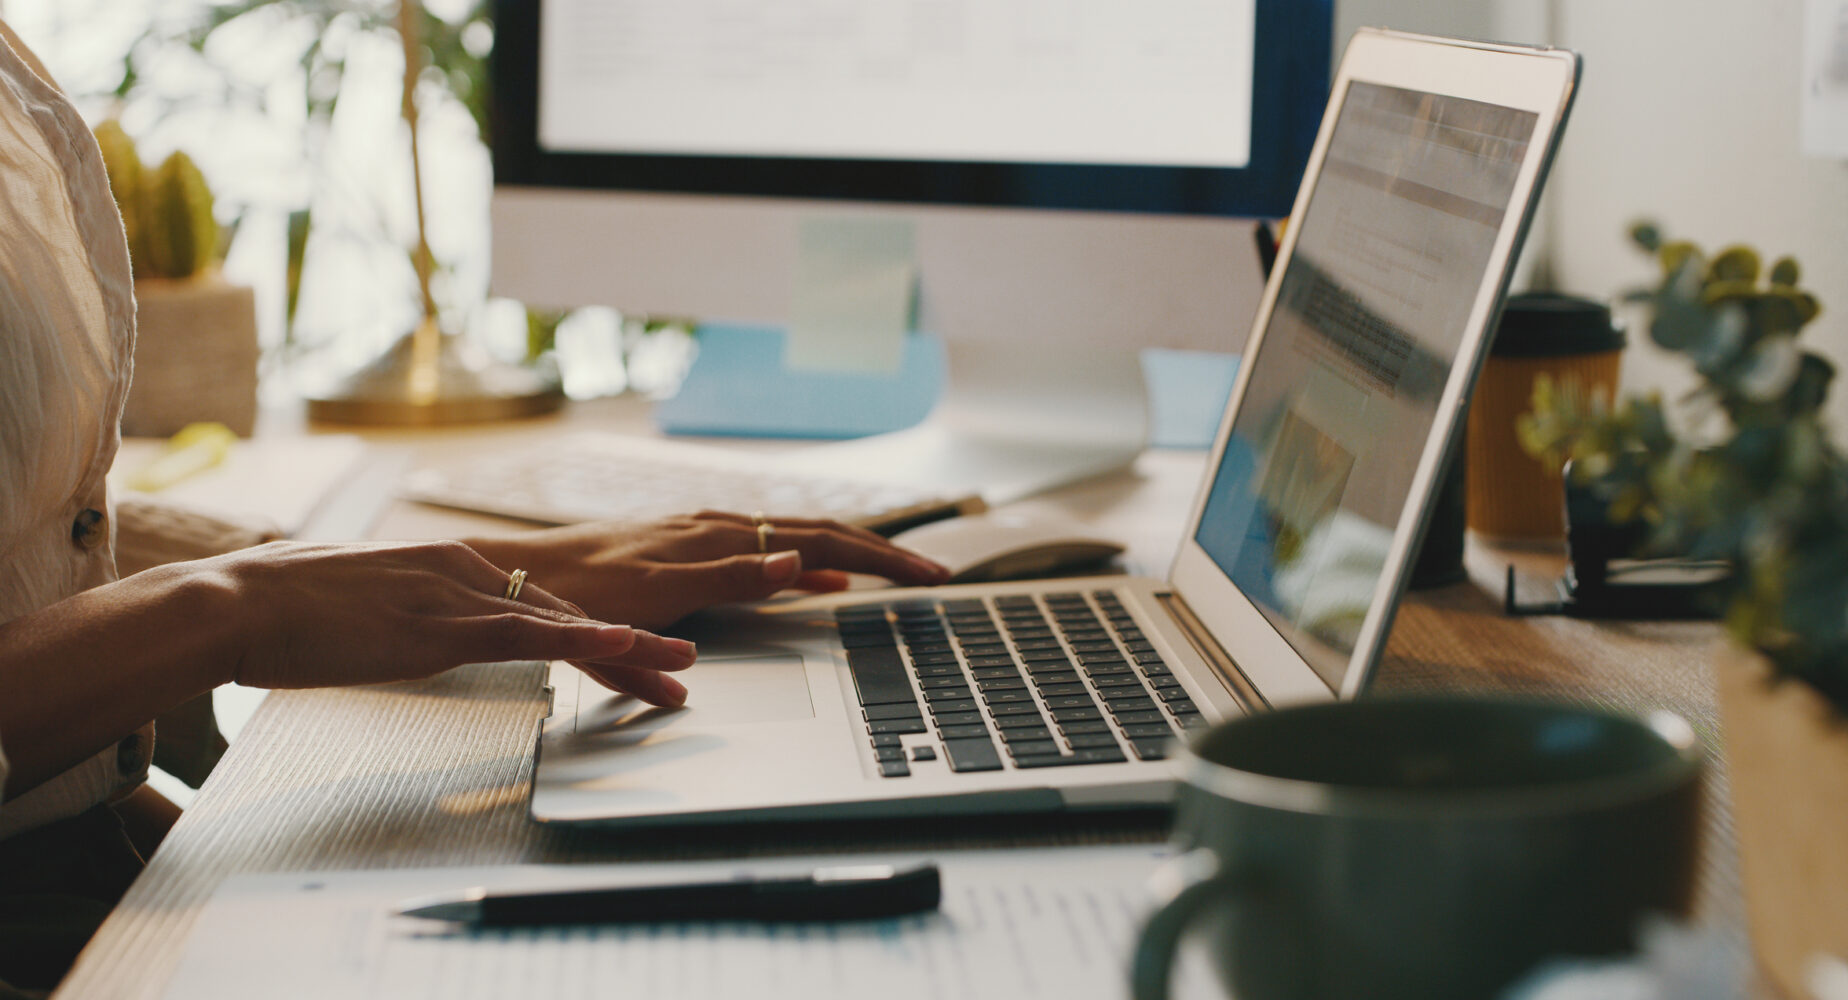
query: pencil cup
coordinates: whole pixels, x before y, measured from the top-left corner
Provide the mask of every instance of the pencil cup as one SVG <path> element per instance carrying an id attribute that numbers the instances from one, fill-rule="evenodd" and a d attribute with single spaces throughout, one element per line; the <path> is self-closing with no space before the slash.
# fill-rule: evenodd
<path id="1" fill-rule="evenodd" d="M 1625 334 L 1613 322 L 1609 308 L 1597 302 L 1550 293 L 1527 293 L 1509 299 L 1490 354 L 1472 398 L 1467 425 L 1467 521 L 1469 529 L 1495 542 L 1525 544 L 1558 543 L 1565 537 L 1563 486 L 1560 472 L 1526 453 L 1516 436 L 1516 421 L 1531 408 L 1534 382 L 1543 373 L 1558 381 L 1570 380 L 1609 397 L 1616 389 Z"/>

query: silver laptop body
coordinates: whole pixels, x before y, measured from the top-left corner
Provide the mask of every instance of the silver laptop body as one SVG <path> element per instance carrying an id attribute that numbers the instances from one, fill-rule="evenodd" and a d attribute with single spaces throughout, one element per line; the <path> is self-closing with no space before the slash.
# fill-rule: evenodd
<path id="1" fill-rule="evenodd" d="M 1164 748 L 1188 729 L 1272 706 L 1355 697 L 1379 658 L 1453 436 L 1577 84 L 1578 59 L 1570 53 L 1363 31 L 1351 42 L 1333 83 L 1333 93 L 1177 556 L 1165 580 L 1120 576 L 846 593 L 718 610 L 688 624 L 702 657 L 683 678 L 691 692 L 685 708 L 664 711 L 606 691 L 564 663 L 552 666 L 553 710 L 541 730 L 531 812 L 537 821 L 627 826 L 1122 808 L 1164 803 L 1173 791 Z"/>

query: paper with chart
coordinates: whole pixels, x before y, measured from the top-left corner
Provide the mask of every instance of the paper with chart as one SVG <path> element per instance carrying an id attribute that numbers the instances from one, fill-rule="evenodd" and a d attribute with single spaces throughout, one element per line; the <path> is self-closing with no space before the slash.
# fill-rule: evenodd
<path id="1" fill-rule="evenodd" d="M 581 997 L 696 998 L 938 1000 L 1122 998 L 1127 995 L 1127 957 L 1148 902 L 1147 881 L 1162 859 L 1159 847 L 1125 846 L 658 864 L 437 869 L 238 876 L 224 883 L 205 909 L 166 996 L 192 1000 L 325 997 L 466 1000 L 520 997 L 572 1000 Z M 944 902 L 938 913 L 882 921 L 781 926 L 703 923 L 470 932 L 391 914 L 406 899 L 475 886 L 528 889 L 725 878 L 746 871 L 760 876 L 804 872 L 822 865 L 913 862 L 935 860 L 943 874 Z M 1178 998 L 1214 997 L 1208 978 L 1183 960 Z"/>

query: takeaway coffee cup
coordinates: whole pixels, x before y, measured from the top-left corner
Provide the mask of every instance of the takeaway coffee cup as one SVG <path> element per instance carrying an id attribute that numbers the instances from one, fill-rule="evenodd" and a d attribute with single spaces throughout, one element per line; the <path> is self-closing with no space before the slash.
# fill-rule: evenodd
<path id="1" fill-rule="evenodd" d="M 1239 1000 L 1347 1000 L 1389 998 L 1484 1000 L 1550 956 L 1607 954 L 1629 949 L 1637 920 L 1648 911 L 1686 914 L 1696 845 L 1701 754 L 1689 725 L 1667 712 L 1640 718 L 1584 707 L 1534 701 L 1460 698 L 1374 699 L 1281 710 L 1224 724 L 1202 734 L 1177 755 L 1182 782 L 1174 840 L 1178 855 L 1160 877 L 1171 895 L 1145 926 L 1132 967 L 1136 1000 L 1164 999 L 1175 947 L 1186 930 L 1198 931 L 1226 990 Z"/>

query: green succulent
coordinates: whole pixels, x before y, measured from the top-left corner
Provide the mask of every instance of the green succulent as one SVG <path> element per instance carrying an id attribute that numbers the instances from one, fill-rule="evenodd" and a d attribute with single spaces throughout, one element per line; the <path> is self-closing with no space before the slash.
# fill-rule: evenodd
<path id="1" fill-rule="evenodd" d="M 1691 243 L 1664 241 L 1653 225 L 1635 226 L 1631 237 L 1662 264 L 1659 285 L 1628 296 L 1650 307 L 1649 334 L 1656 344 L 1687 357 L 1702 381 L 1679 405 L 1690 431 L 1677 435 L 1659 396 L 1634 397 L 1615 406 L 1574 383 L 1537 379 L 1532 411 L 1521 418 L 1517 430 L 1526 449 L 1551 462 L 1571 461 L 1574 482 L 1593 488 L 1617 523 L 1641 519 L 1651 528 L 1643 555 L 1670 553 L 1730 561 L 1734 566 L 1725 619 L 1733 637 L 1765 654 L 1782 674 L 1810 683 L 1848 716 L 1848 462 L 1826 431 L 1821 409 L 1836 370 L 1830 360 L 1798 346 L 1797 337 L 1822 312 L 1816 297 L 1799 287 L 1801 270 L 1795 259 L 1779 258 L 1768 271 L 1750 247 L 1732 246 L 1710 256 Z"/>
<path id="2" fill-rule="evenodd" d="M 213 213 L 213 195 L 199 169 L 184 152 L 175 152 L 151 172 L 143 166 L 133 141 L 113 119 L 97 126 L 96 134 L 115 201 L 122 216 L 136 278 L 184 279 L 208 270 L 217 259 L 221 231 Z"/>

